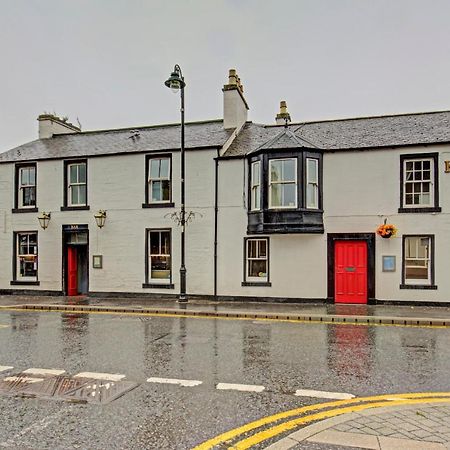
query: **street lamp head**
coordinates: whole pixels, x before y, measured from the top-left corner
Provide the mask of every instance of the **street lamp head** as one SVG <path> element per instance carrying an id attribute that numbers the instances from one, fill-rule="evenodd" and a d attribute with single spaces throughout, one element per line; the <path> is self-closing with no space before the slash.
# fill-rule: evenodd
<path id="1" fill-rule="evenodd" d="M 169 79 L 165 81 L 165 85 L 168 87 L 175 93 L 184 88 L 186 84 L 185 85 L 184 79 L 182 75 L 181 69 L 179 65 L 175 65 L 174 69 L 169 78 Z"/>

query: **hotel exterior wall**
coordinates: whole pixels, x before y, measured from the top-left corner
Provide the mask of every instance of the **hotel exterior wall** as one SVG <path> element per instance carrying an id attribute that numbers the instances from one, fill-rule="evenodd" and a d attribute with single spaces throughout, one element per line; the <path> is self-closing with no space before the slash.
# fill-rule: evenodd
<path id="1" fill-rule="evenodd" d="M 172 155 L 172 197 L 176 207 L 142 208 L 145 198 L 145 154 L 88 158 L 88 204 L 91 210 L 61 211 L 63 204 L 63 160 L 37 161 L 37 205 L 40 211 L 51 212 L 49 227 L 45 230 L 41 229 L 37 219 L 38 213 L 12 213 L 14 193 L 14 164 L 0 164 L 0 279 L 0 289 L 9 289 L 12 278 L 13 231 L 38 231 L 38 278 L 40 285 L 14 286 L 18 289 L 62 291 L 62 225 L 87 224 L 89 228 L 89 292 L 156 293 L 175 294 L 179 291 L 180 229 L 168 215 L 180 209 L 179 166 L 180 153 L 175 151 Z M 214 162 L 215 150 L 186 151 L 186 209 L 201 213 L 188 225 L 186 243 L 187 291 L 199 294 L 213 294 L 214 188 Z M 145 281 L 145 232 L 147 228 L 172 229 L 172 280 L 175 289 L 142 288 Z M 94 215 L 100 208 L 107 211 L 106 225 L 101 230 L 96 226 Z M 92 257 L 95 253 L 103 256 L 103 269 L 92 269 Z"/>
<path id="2" fill-rule="evenodd" d="M 450 147 L 446 145 L 403 147 L 394 149 L 325 153 L 324 162 L 324 212 L 325 233 L 375 232 L 376 228 L 386 219 L 398 228 L 397 236 L 389 239 L 376 238 L 376 299 L 384 300 L 450 302 L 450 279 L 448 275 L 449 256 L 446 249 L 450 248 L 450 174 L 444 173 L 444 161 L 450 158 Z M 400 155 L 431 153 L 439 153 L 438 167 L 439 185 L 439 202 L 442 212 L 434 213 L 399 213 L 400 201 Z M 435 238 L 435 250 L 434 261 L 436 290 L 408 289 L 400 289 L 402 273 L 402 235 L 426 235 L 433 234 Z M 394 255 L 396 259 L 396 272 L 382 272 L 382 255 Z"/>
<path id="3" fill-rule="evenodd" d="M 304 234 L 264 235 L 269 237 L 269 280 L 272 286 L 241 286 L 244 270 L 244 237 L 248 237 L 247 232 L 246 186 L 247 174 L 242 160 L 220 160 L 219 193 L 218 295 L 317 299 L 327 298 L 327 233 L 375 233 L 376 228 L 386 219 L 398 227 L 398 235 L 390 239 L 383 239 L 377 236 L 375 242 L 375 297 L 379 300 L 450 302 L 450 278 L 448 274 L 450 239 L 450 174 L 444 173 L 444 161 L 450 159 L 450 146 L 433 145 L 380 150 L 337 152 L 324 154 L 323 190 L 325 234 L 321 235 Z M 439 152 L 438 170 L 441 213 L 399 213 L 400 201 L 400 155 L 430 153 Z M 434 261 L 436 290 L 400 289 L 402 281 L 402 234 L 425 235 L 433 234 L 435 238 L 435 250 Z M 382 255 L 394 255 L 396 259 L 396 272 L 382 272 Z"/>

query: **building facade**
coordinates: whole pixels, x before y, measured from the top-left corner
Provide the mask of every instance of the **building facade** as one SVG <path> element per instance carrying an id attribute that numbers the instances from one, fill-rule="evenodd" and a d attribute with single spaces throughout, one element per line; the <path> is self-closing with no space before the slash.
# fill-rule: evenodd
<path id="1" fill-rule="evenodd" d="M 260 125 L 247 121 L 248 107 L 236 71 L 230 71 L 229 81 L 224 87 L 224 119 L 186 124 L 186 209 L 189 219 L 186 236 L 187 294 L 208 298 L 328 301 L 340 303 L 408 302 L 450 303 L 450 280 L 447 274 L 449 258 L 446 251 L 450 246 L 450 112 L 440 112 L 301 123 L 292 123 L 283 101 L 275 125 Z M 168 125 L 86 132 L 52 115 L 41 115 L 39 119 L 39 139 L 0 154 L 0 292 L 78 295 L 143 295 L 150 299 L 179 293 L 180 231 L 177 221 L 180 204 L 180 125 Z M 395 225 L 394 234 L 382 225 Z"/>

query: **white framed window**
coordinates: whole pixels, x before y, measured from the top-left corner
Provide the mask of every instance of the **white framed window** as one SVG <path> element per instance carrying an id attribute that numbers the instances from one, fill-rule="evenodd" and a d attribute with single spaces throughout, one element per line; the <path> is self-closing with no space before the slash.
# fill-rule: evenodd
<path id="1" fill-rule="evenodd" d="M 16 247 L 15 251 L 16 263 L 16 281 L 37 281 L 38 269 L 38 255 L 37 232 L 21 232 L 16 234 Z"/>
<path id="2" fill-rule="evenodd" d="M 148 171 L 148 193 L 147 191 L 148 199 L 148 203 L 169 203 L 171 200 L 171 181 L 170 177 L 171 173 L 171 157 L 155 157 L 153 158 L 148 158 L 147 162 L 148 166 L 147 173 Z"/>
<path id="3" fill-rule="evenodd" d="M 261 176 L 260 162 L 256 161 L 251 164 L 251 210 L 260 210 L 261 208 L 260 202 L 261 182 L 260 180 Z"/>
<path id="4" fill-rule="evenodd" d="M 73 163 L 67 163 L 67 205 L 71 207 L 82 206 L 87 206 L 87 162 L 75 162 Z"/>
<path id="5" fill-rule="evenodd" d="M 306 158 L 306 208 L 311 209 L 319 209 L 319 163 L 318 159 L 310 158 Z"/>
<path id="6" fill-rule="evenodd" d="M 17 208 L 34 208 L 36 205 L 36 165 L 34 164 L 32 165 L 22 166 L 18 168 L 18 187 L 17 204 Z"/>
<path id="7" fill-rule="evenodd" d="M 249 238 L 245 240 L 245 281 L 250 282 L 268 282 L 268 238 Z"/>
<path id="8" fill-rule="evenodd" d="M 423 159 L 403 159 L 403 205 L 405 208 L 430 207 L 434 205 L 434 158 L 425 158 Z"/>
<path id="9" fill-rule="evenodd" d="M 147 230 L 148 236 L 148 246 L 147 250 L 148 264 L 148 272 L 147 277 L 149 282 L 155 283 L 167 284 L 171 282 L 171 230 L 155 230 Z"/>
<path id="10" fill-rule="evenodd" d="M 432 266 L 433 262 L 432 247 L 432 238 L 429 236 L 404 236 L 404 284 L 417 285 L 430 285 L 433 283 L 432 276 Z"/>
<path id="11" fill-rule="evenodd" d="M 282 159 L 273 159 L 269 160 L 269 208 L 297 208 L 297 158 L 284 158 Z"/>

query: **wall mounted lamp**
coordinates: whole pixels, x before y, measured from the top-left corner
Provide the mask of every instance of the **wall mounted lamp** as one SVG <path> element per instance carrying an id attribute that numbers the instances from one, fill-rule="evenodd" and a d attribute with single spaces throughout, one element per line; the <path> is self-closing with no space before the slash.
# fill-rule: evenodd
<path id="1" fill-rule="evenodd" d="M 42 212 L 40 216 L 38 216 L 38 220 L 41 227 L 41 228 L 45 230 L 47 227 L 48 229 L 49 222 L 51 218 L 51 213 Z"/>
<path id="2" fill-rule="evenodd" d="M 94 217 L 96 221 L 96 223 L 99 228 L 103 228 L 105 224 L 106 218 L 106 211 L 104 210 L 99 210 L 95 215 L 94 213 Z"/>

